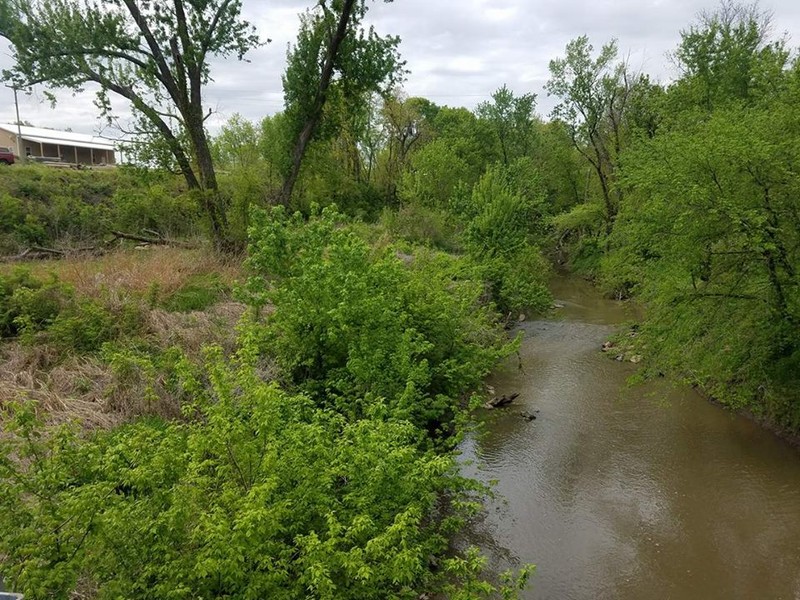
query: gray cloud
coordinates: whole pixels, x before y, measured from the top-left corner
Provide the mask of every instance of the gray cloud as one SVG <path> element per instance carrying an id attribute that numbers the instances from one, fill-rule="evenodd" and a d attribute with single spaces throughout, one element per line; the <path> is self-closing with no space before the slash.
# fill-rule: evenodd
<path id="1" fill-rule="evenodd" d="M 718 0 L 428 0 L 396 0 L 392 3 L 374 2 L 368 18 L 379 32 L 395 34 L 402 38 L 401 51 L 410 72 L 404 87 L 409 94 L 425 96 L 440 104 L 473 107 L 505 83 L 517 93 L 537 93 L 540 113 L 547 114 L 553 103 L 541 89 L 548 78 L 548 61 L 562 54 L 568 41 L 586 33 L 597 48 L 614 37 L 618 40 L 621 55 L 627 57 L 633 68 L 651 74 L 656 80 L 667 81 L 674 75 L 665 54 L 678 43 L 680 30 L 689 26 L 701 10 L 716 8 Z M 284 68 L 287 45 L 294 40 L 299 22 L 298 14 L 311 4 L 311 0 L 245 0 L 245 16 L 256 24 L 263 37 L 273 41 L 247 55 L 250 62 L 216 61 L 213 67 L 214 82 L 206 90 L 206 105 L 216 111 L 209 123 L 213 130 L 236 112 L 254 120 L 282 109 L 281 75 Z M 21 99 L 21 118 L 39 125 L 96 133 L 101 127 L 90 91 L 74 96 L 62 92 L 56 111 L 43 102 L 41 94 Z M 800 33 L 800 4 L 794 0 L 773 0 L 761 3 L 763 8 L 774 11 L 774 33 Z M 1 121 L 14 121 L 12 92 L 0 88 L 0 93 L 5 94 L 0 116 Z M 7 52 L 0 52 L 0 69 L 11 64 Z M 120 101 L 115 106 L 124 118 L 126 106 Z"/>

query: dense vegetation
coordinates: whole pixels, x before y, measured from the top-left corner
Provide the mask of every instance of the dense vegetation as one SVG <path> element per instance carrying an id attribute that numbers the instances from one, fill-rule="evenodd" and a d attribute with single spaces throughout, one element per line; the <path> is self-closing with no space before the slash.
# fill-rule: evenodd
<path id="1" fill-rule="evenodd" d="M 206 194 L 160 169 L 120 169 L 111 173 L 63 172 L 15 165 L 0 177 L 0 253 L 15 260 L 36 247 L 66 253 L 62 262 L 0 269 L 1 396 L 0 475 L 0 573 L 28 597 L 418 598 L 422 593 L 460 599 L 514 595 L 529 570 L 496 584 L 486 581 L 481 556 L 449 547 L 452 535 L 476 509 L 483 489 L 459 475 L 456 448 L 490 368 L 517 347 L 503 326 L 549 308 L 549 262 L 593 279 L 610 294 L 640 302 L 646 311 L 635 340 L 645 376 L 668 372 L 701 387 L 723 403 L 751 412 L 791 433 L 800 433 L 800 214 L 798 210 L 800 63 L 757 9 L 725 4 L 684 31 L 674 57 L 683 75 L 670 85 L 658 85 L 619 62 L 613 40 L 596 52 L 586 37 L 576 38 L 552 64 L 547 90 L 558 102 L 548 121 L 535 115 L 536 97 L 502 88 L 474 110 L 441 106 L 388 87 L 403 78 L 396 39 L 362 29 L 366 3 L 350 1 L 307 13 L 284 80 L 287 110 L 254 123 L 234 116 L 210 142 L 216 205 L 224 214 L 225 245 Z M 217 249 L 129 249 L 114 231 L 158 239 L 213 240 Z M 344 33 L 339 42 L 320 33 L 338 27 Z M 247 246 L 246 257 L 220 251 Z"/>

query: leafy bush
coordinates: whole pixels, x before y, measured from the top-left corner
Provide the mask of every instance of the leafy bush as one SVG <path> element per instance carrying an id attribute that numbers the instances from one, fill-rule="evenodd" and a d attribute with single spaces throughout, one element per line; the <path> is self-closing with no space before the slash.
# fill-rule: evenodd
<path id="1" fill-rule="evenodd" d="M 422 252 L 407 266 L 390 248 L 374 251 L 346 225 L 333 209 L 326 209 L 307 223 L 278 209 L 258 214 L 251 232 L 251 266 L 258 275 L 249 281 L 251 303 L 275 305 L 264 325 L 252 324 L 248 352 L 270 354 L 276 358 L 289 382 L 322 403 L 333 406 L 351 418 L 361 418 L 384 405 L 391 418 L 406 419 L 429 429 L 453 418 L 460 398 L 477 385 L 499 357 L 511 350 L 494 323 L 495 314 L 481 304 L 482 282 L 463 278 L 465 266 L 456 259 L 434 252 Z"/>
<path id="2" fill-rule="evenodd" d="M 536 247 L 525 246 L 512 255 L 505 256 L 501 255 L 489 260 L 478 261 L 475 266 L 475 276 L 486 282 L 492 297 L 500 311 L 506 316 L 515 317 L 518 312 L 529 310 L 540 312 L 546 310 L 551 304 L 552 298 L 545 282 L 545 276 L 549 271 L 549 265 Z"/>
<path id="3" fill-rule="evenodd" d="M 212 274 L 193 276 L 186 284 L 166 298 L 163 304 L 165 309 L 174 312 L 181 312 L 202 311 L 218 302 L 229 289 L 216 274 Z"/>
<path id="4" fill-rule="evenodd" d="M 60 282 L 55 275 L 44 281 L 33 278 L 27 269 L 18 269 L 6 276 L 0 275 L 0 337 L 13 337 L 21 333 L 30 344 L 43 339 L 62 349 L 85 353 L 98 351 L 103 343 L 134 332 L 141 326 L 141 316 L 138 302 L 127 301 L 113 311 L 99 299 L 78 298 L 72 287 Z"/>
<path id="5" fill-rule="evenodd" d="M 560 250 L 566 250 L 571 268 L 574 272 L 593 278 L 598 276 L 601 268 L 601 261 L 605 258 L 608 247 L 608 239 L 606 233 L 607 223 L 605 209 L 603 205 L 597 202 L 586 202 L 573 207 L 568 211 L 552 217 L 551 222 Z M 619 286 L 628 287 L 628 283 L 623 276 L 622 281 L 618 280 L 613 283 L 609 281 L 608 285 L 616 290 Z"/>
<path id="6" fill-rule="evenodd" d="M 23 327 L 30 333 L 43 329 L 50 325 L 64 307 L 72 301 L 75 295 L 72 289 L 61 283 L 54 277 L 45 282 L 34 279 L 28 270 L 21 268 L 6 276 L 0 275 L 0 337 L 11 337 L 17 335 Z"/>
<path id="7" fill-rule="evenodd" d="M 407 204 L 419 203 L 425 206 L 443 208 L 448 206 L 460 184 L 465 183 L 472 185 L 474 180 L 470 181 L 470 168 L 466 161 L 461 158 L 446 140 L 440 139 L 429 143 L 413 155 L 411 162 L 411 169 L 402 175 L 398 190 L 400 198 Z"/>
<path id="8" fill-rule="evenodd" d="M 349 422 L 335 413 L 319 409 L 305 396 L 290 396 L 245 370 L 235 370 L 214 361 L 207 377 L 214 383 L 210 396 L 194 405 L 201 418 L 188 422 L 145 421 L 83 439 L 67 427 L 44 437 L 31 406 L 18 407 L 6 416 L 7 434 L 0 438 L 0 548 L 7 583 L 34 599 L 79 595 L 90 589 L 96 598 L 264 598 L 290 600 L 312 597 L 331 600 L 416 599 L 420 590 L 451 589 L 464 582 L 478 597 L 490 597 L 495 589 L 487 583 L 474 583 L 480 563 L 476 556 L 447 558 L 447 532 L 459 523 L 458 513 L 437 517 L 440 494 L 446 489 L 456 499 L 472 486 L 458 476 L 454 459 L 416 446 L 417 430 L 408 422 L 374 419 Z M 441 575 L 433 575 L 428 564 L 432 556 L 440 561 Z"/>
<path id="9" fill-rule="evenodd" d="M 541 196 L 535 174 L 523 179 L 525 163 L 520 163 L 509 169 L 499 166 L 488 170 L 475 187 L 469 204 L 463 208 L 465 213 L 470 218 L 465 235 L 466 250 L 478 266 L 477 272 L 488 283 L 493 297 L 502 313 L 507 313 L 530 309 L 537 311 L 549 307 L 550 297 L 545 283 L 549 268 L 535 245 L 537 232 L 542 231 Z"/>
<path id="10" fill-rule="evenodd" d="M 135 333 L 141 326 L 141 313 L 138 305 L 133 302 L 128 302 L 119 307 L 113 312 L 105 305 L 97 300 L 81 298 L 70 303 L 55 317 L 46 329 L 45 336 L 47 340 L 56 346 L 66 350 L 71 350 L 81 353 L 89 353 L 99 351 L 104 343 Z"/>
<path id="11" fill-rule="evenodd" d="M 32 165 L 6 170 L 0 184 L 0 253 L 11 254 L 28 245 L 56 246 L 60 243 L 71 245 L 94 242 L 106 236 L 115 229 L 137 232 L 143 229 L 152 229 L 168 235 L 188 235 L 195 232 L 200 222 L 201 213 L 195 200 L 184 192 L 178 179 L 171 175 L 149 173 L 145 171 L 120 168 L 110 171 L 67 171 Z"/>
<path id="12" fill-rule="evenodd" d="M 161 183 L 156 185 L 118 189 L 110 199 L 110 227 L 131 232 L 138 232 L 144 229 L 153 230 L 167 236 L 183 236 L 191 234 L 199 225 L 201 218 L 198 203 L 188 194 L 176 193 L 174 189 L 170 190 Z"/>
<path id="13" fill-rule="evenodd" d="M 396 239 L 405 240 L 414 244 L 432 247 L 451 252 L 460 250 L 460 229 L 458 221 L 452 214 L 445 211 L 426 207 L 412 202 L 397 209 L 386 208 L 381 214 L 380 223 Z"/>

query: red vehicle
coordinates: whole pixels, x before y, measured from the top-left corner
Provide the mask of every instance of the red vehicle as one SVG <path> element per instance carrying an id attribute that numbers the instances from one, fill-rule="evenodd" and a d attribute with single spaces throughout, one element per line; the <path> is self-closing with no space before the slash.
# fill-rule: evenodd
<path id="1" fill-rule="evenodd" d="M 13 152 L 10 148 L 4 147 L 0 147 L 0 164 L 10 165 L 15 163 L 15 157 Z"/>

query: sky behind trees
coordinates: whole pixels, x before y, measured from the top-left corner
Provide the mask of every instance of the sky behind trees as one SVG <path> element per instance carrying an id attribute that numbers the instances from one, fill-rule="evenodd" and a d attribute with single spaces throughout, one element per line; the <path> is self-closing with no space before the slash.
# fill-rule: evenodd
<path id="1" fill-rule="evenodd" d="M 627 56 L 633 69 L 645 72 L 665 83 L 677 74 L 665 55 L 677 45 L 681 29 L 691 25 L 699 11 L 716 9 L 718 0 L 432 0 L 397 0 L 388 4 L 378 1 L 371 8 L 370 20 L 379 32 L 402 36 L 401 52 L 410 71 L 404 88 L 408 94 L 426 97 L 439 104 L 473 107 L 505 83 L 517 94 L 533 92 L 538 95 L 538 112 L 546 117 L 553 105 L 542 88 L 548 77 L 548 61 L 563 54 L 567 41 L 586 33 L 596 47 L 617 37 L 621 56 Z M 299 22 L 298 13 L 311 4 L 308 0 L 244 0 L 245 14 L 271 42 L 248 55 L 250 62 L 239 63 L 232 59 L 214 66 L 214 81 L 206 91 L 206 105 L 216 112 L 209 122 L 212 132 L 236 112 L 253 121 L 283 109 L 281 78 L 288 44 L 295 39 Z M 37 125 L 119 137 L 119 132 L 103 128 L 90 91 L 75 97 L 60 92 L 58 107 L 53 111 L 39 88 L 32 97 L 20 96 L 21 118 Z M 762 8 L 773 12 L 773 35 L 788 34 L 790 46 L 800 46 L 800 4 L 795 0 L 771 0 L 759 3 Z M 4 98 L 0 110 L 0 122 L 15 121 L 12 90 L 0 89 Z M 11 66 L 6 42 L 0 54 L 0 68 Z M 119 113 L 124 118 L 124 105 L 118 103 Z"/>

